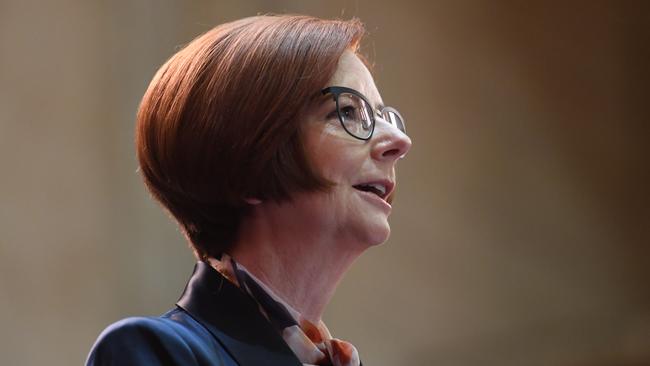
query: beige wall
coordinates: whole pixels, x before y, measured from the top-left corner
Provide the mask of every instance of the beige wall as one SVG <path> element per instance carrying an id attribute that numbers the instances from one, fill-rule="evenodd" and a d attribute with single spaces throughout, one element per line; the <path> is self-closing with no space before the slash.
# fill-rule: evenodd
<path id="1" fill-rule="evenodd" d="M 124 316 L 159 314 L 172 306 L 192 268 L 193 259 L 175 225 L 149 199 L 137 175 L 132 143 L 134 114 L 140 98 L 156 68 L 181 45 L 219 22 L 270 11 L 304 13 L 325 17 L 360 16 L 371 33 L 364 48 L 377 65 L 377 82 L 386 102 L 404 111 L 415 146 L 400 166 L 400 189 L 392 220 L 393 234 L 389 242 L 368 252 L 349 273 L 326 312 L 326 320 L 336 336 L 355 342 L 367 365 L 638 365 L 650 363 L 650 198 L 648 98 L 648 7 L 646 2 L 540 2 L 482 1 L 221 1 L 42 1 L 4 0 L 0 3 L 0 362 L 4 365 L 80 365 L 101 328 Z"/>

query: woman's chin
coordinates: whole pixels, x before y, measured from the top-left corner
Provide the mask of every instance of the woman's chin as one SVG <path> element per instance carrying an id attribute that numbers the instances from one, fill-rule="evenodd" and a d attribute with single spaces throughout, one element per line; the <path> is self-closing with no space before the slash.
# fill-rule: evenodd
<path id="1" fill-rule="evenodd" d="M 390 233 L 390 226 L 386 226 L 386 229 L 381 232 L 378 232 L 375 239 L 372 244 L 373 246 L 378 245 L 380 245 L 384 243 L 389 239 Z"/>
<path id="2" fill-rule="evenodd" d="M 366 230 L 360 242 L 364 243 L 366 247 L 378 246 L 386 242 L 390 235 L 390 225 L 386 222 L 382 225 L 374 225 Z"/>

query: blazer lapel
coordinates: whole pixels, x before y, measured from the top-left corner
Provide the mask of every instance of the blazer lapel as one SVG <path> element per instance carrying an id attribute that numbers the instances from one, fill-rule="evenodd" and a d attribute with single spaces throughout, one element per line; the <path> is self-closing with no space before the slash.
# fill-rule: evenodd
<path id="1" fill-rule="evenodd" d="M 267 365 L 272 366 L 302 365 L 282 338 L 258 309 L 257 304 L 207 263 L 199 262 L 195 266 L 194 271 L 177 305 L 203 324 L 221 343 L 241 366 Z"/>

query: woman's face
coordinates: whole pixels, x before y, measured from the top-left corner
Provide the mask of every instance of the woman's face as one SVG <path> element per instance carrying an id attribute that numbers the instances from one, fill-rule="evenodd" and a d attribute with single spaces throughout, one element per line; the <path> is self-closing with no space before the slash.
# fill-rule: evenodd
<path id="1" fill-rule="evenodd" d="M 304 139 L 307 155 L 319 174 L 334 184 L 332 188 L 326 191 L 309 192 L 297 194 L 293 203 L 306 209 L 305 218 L 317 219 L 323 230 L 332 232 L 342 239 L 350 239 L 365 246 L 383 243 L 388 238 L 390 231 L 388 220 L 392 207 L 386 198 L 395 190 L 395 163 L 409 151 L 411 144 L 409 137 L 380 117 L 375 117 L 375 129 L 371 138 L 366 141 L 357 139 L 347 133 L 339 121 L 334 100 L 330 94 L 311 113 L 306 124 Z M 383 102 L 370 73 L 361 60 L 353 52 L 347 51 L 340 58 L 338 68 L 327 86 L 341 86 L 354 89 L 364 95 L 376 110 Z M 374 189 L 368 188 L 374 184 Z"/>

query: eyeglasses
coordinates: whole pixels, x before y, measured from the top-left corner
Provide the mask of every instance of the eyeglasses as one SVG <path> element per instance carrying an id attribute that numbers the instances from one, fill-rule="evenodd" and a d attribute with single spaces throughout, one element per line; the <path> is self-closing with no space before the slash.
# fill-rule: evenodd
<path id="1" fill-rule="evenodd" d="M 362 140 L 368 140 L 372 137 L 375 126 L 375 117 L 379 117 L 397 128 L 404 133 L 406 133 L 404 119 L 397 110 L 391 107 L 383 107 L 379 110 L 374 109 L 365 96 L 353 89 L 345 87 L 333 86 L 322 90 L 322 95 L 332 94 L 336 105 L 336 110 L 341 124 L 347 133 L 356 138 Z"/>

